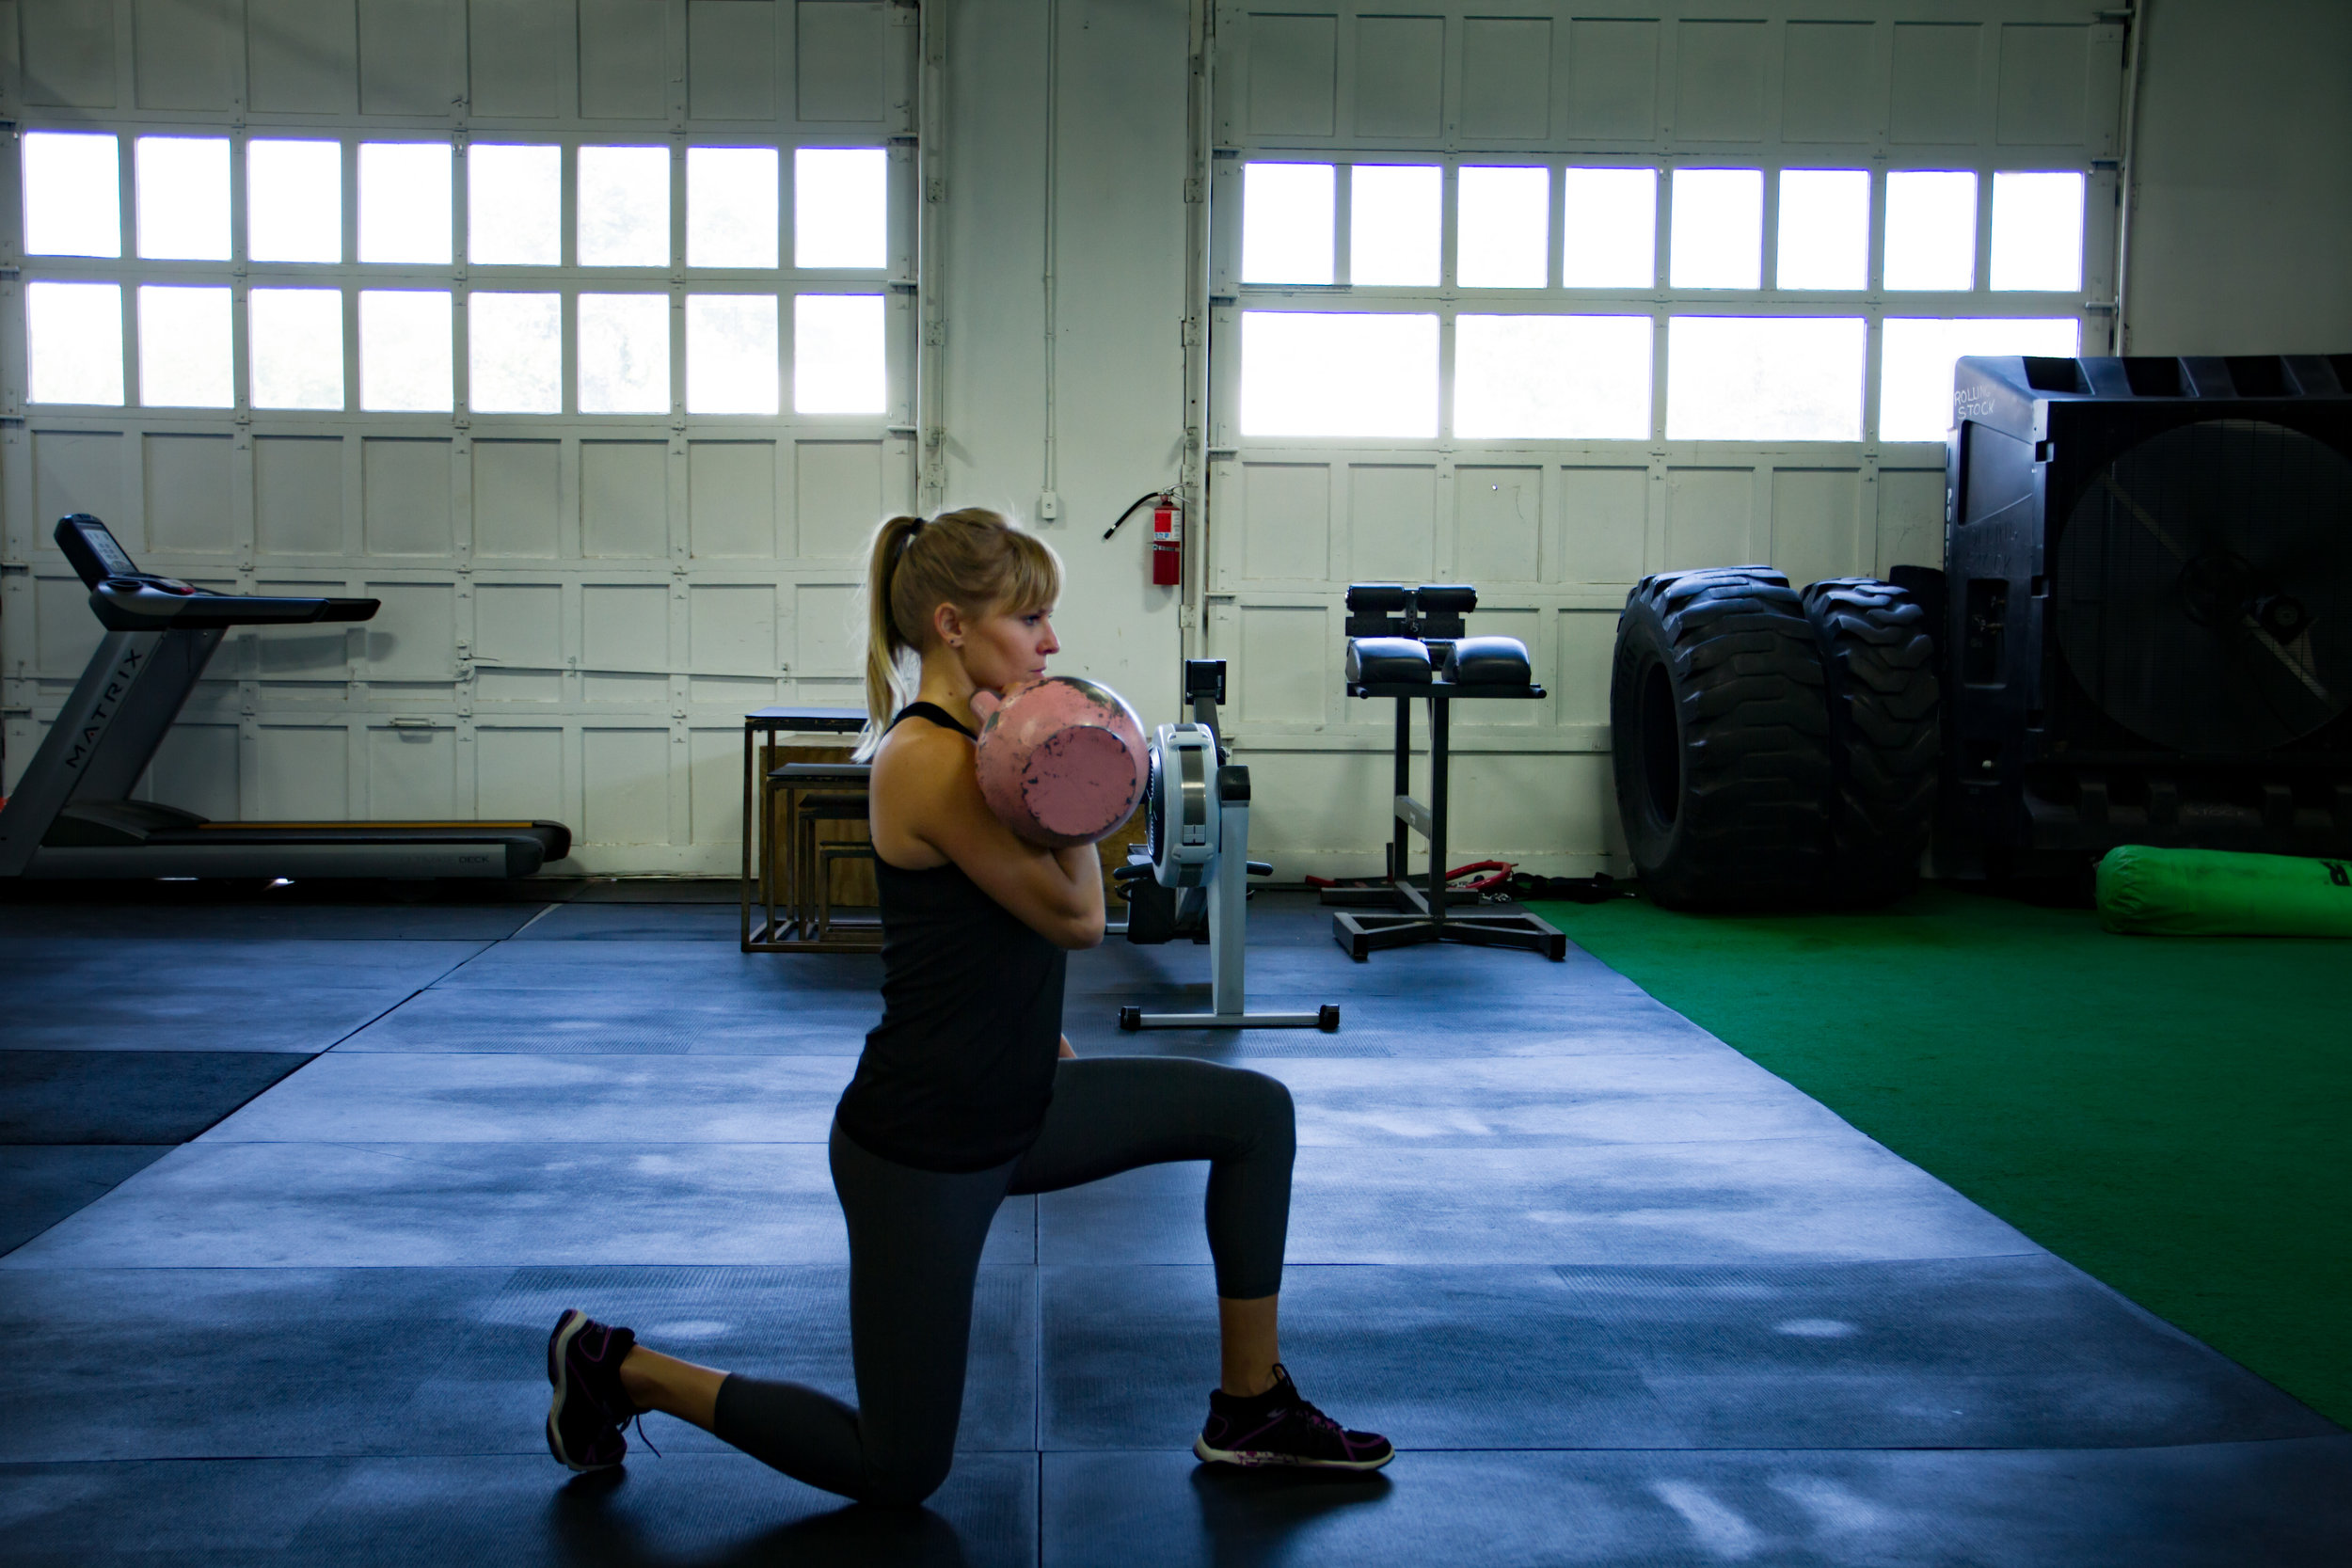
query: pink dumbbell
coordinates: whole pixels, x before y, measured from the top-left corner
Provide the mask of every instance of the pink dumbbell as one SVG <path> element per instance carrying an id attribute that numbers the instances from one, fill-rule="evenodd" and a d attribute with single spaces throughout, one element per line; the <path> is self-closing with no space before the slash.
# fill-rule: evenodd
<path id="1" fill-rule="evenodd" d="M 1001 699 L 986 690 L 974 695 L 973 709 L 982 720 L 976 758 L 981 791 L 992 809 L 1019 837 L 1053 847 L 1093 843 L 1110 834 L 1128 819 L 1142 798 L 1149 773 L 1148 749 L 1139 718 L 1125 701 L 1106 687 L 1083 677 L 1060 675 L 1016 688 Z"/>

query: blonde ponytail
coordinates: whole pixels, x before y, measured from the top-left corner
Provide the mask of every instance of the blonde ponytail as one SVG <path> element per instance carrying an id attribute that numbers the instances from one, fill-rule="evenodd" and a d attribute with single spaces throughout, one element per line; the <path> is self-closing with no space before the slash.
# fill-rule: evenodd
<path id="1" fill-rule="evenodd" d="M 904 654 L 923 654 L 934 639 L 934 617 L 938 605 L 948 602 L 976 619 L 994 613 L 1025 614 L 1051 608 L 1060 593 L 1060 562 L 1049 546 L 995 512 L 969 507 L 927 520 L 910 515 L 894 516 L 878 528 L 869 555 L 867 580 L 868 640 L 865 672 L 865 692 L 868 721 L 854 754 L 868 757 L 904 698 L 914 694 L 903 675 Z"/>

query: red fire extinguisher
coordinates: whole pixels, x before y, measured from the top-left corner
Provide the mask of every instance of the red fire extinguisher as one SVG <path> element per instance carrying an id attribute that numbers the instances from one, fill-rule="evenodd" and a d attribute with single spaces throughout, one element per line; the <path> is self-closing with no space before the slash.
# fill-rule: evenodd
<path id="1" fill-rule="evenodd" d="M 1152 583 L 1155 586 L 1172 587 L 1181 585 L 1183 550 L 1183 514 L 1181 506 L 1171 495 L 1162 494 L 1153 504 L 1151 558 Z"/>

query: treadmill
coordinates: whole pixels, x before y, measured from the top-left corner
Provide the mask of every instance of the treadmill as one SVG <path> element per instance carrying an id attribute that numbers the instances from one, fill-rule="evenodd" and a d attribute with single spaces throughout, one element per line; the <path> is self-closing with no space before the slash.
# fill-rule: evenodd
<path id="1" fill-rule="evenodd" d="M 77 513 L 58 521 L 55 540 L 84 582 L 105 635 L 0 815 L 0 878 L 40 879 L 232 878 L 237 879 L 510 879 L 529 876 L 570 852 L 571 832 L 552 822 L 215 822 L 171 806 L 129 799 L 230 626 L 364 622 L 376 615 L 380 600 L 217 594 L 176 579 L 142 573 L 98 517 Z"/>

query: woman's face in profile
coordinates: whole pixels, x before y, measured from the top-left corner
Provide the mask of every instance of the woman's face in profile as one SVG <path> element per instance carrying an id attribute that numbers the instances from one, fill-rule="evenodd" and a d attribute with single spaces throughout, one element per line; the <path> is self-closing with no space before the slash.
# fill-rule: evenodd
<path id="1" fill-rule="evenodd" d="M 1000 692 L 1044 676 L 1048 657 L 1059 650 L 1051 624 L 1052 607 L 1018 613 L 993 613 L 972 624 L 961 651 L 964 668 L 977 688 Z"/>

